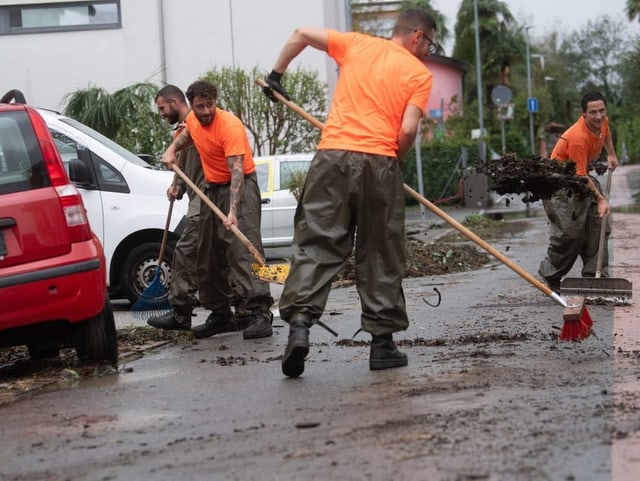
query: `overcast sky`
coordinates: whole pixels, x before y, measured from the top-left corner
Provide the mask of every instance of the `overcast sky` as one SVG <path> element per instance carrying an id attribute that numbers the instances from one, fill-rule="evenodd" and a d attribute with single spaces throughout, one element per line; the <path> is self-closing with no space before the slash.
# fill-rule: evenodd
<path id="1" fill-rule="evenodd" d="M 549 31 L 553 31 L 557 25 L 569 31 L 577 30 L 585 26 L 589 21 L 597 20 L 599 16 L 608 15 L 615 19 L 622 19 L 627 23 L 625 11 L 626 0 L 503 0 L 519 23 L 535 26 L 530 31 L 532 38 L 540 37 Z M 457 13 L 462 0 L 432 0 L 432 5 L 447 17 L 447 25 L 452 35 Z M 640 33 L 640 25 L 637 21 L 632 24 L 632 32 Z M 451 54 L 452 43 L 445 45 L 447 55 Z"/>

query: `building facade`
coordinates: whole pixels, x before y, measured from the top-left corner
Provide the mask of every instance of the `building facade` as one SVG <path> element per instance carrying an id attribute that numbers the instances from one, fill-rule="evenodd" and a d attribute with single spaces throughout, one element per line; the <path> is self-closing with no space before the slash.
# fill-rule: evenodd
<path id="1" fill-rule="evenodd" d="M 0 81 L 0 94 L 14 88 L 22 91 L 31 105 L 58 110 L 64 109 L 66 95 L 89 86 L 101 87 L 110 92 L 138 82 L 150 82 L 160 85 L 171 83 L 185 89 L 194 80 L 215 67 L 236 67 L 249 70 L 255 67 L 266 71 L 273 65 L 282 46 L 296 27 L 306 25 L 347 30 L 351 24 L 351 0 L 275 0 L 269 3 L 258 0 L 105 0 L 86 1 L 1 0 L 0 5 L 0 65 L 4 66 Z M 445 118 L 456 111 L 451 108 L 453 99 L 462 97 L 462 80 L 466 67 L 461 63 L 445 57 L 435 56 L 427 62 L 434 75 L 433 91 L 425 114 L 438 112 Z M 330 95 L 338 74 L 335 62 L 322 52 L 307 48 L 292 64 L 291 69 L 299 66 L 316 71 L 320 81 L 328 83 Z"/>

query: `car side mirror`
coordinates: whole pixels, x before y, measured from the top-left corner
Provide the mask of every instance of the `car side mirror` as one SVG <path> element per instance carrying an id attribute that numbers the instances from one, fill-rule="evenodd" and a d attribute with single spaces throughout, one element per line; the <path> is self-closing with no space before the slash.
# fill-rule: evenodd
<path id="1" fill-rule="evenodd" d="M 79 186 L 83 187 L 87 187 L 91 185 L 91 178 L 89 170 L 85 162 L 76 158 L 72 158 L 69 163 L 69 177 L 71 181 Z"/>

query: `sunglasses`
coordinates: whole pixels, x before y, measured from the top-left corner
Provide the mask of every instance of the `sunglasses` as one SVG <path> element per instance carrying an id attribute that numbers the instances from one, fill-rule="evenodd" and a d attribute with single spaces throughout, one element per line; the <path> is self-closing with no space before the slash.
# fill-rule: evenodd
<path id="1" fill-rule="evenodd" d="M 436 54 L 436 53 L 438 49 L 438 44 L 427 35 L 424 31 L 425 30 L 421 30 L 417 29 L 419 30 L 414 30 L 414 32 L 418 32 L 418 31 L 422 32 L 422 34 L 423 38 L 427 40 L 429 43 L 429 47 L 428 51 L 430 55 Z"/>

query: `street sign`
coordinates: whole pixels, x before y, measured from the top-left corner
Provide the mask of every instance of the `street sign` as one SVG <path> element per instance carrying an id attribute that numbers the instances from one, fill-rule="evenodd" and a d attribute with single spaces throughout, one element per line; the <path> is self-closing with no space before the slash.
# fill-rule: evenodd
<path id="1" fill-rule="evenodd" d="M 528 100 L 528 112 L 533 113 L 537 113 L 538 111 L 538 99 L 535 97 L 529 97 Z"/>
<path id="2" fill-rule="evenodd" d="M 499 85 L 492 89 L 491 96 L 492 101 L 495 105 L 500 106 L 506 105 L 510 102 L 512 95 L 511 91 L 507 86 Z"/>
<path id="3" fill-rule="evenodd" d="M 429 117 L 433 118 L 434 119 L 441 119 L 442 117 L 442 110 L 440 109 L 432 109 L 434 110 L 429 110 Z"/>

